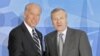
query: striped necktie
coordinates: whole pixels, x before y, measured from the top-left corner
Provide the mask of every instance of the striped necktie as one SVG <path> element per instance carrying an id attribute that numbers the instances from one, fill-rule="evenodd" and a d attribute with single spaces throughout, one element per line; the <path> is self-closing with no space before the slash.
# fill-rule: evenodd
<path id="1" fill-rule="evenodd" d="M 40 40 L 37 34 L 34 30 L 32 30 L 33 38 L 37 51 L 39 55 L 42 55 L 41 47 Z"/>

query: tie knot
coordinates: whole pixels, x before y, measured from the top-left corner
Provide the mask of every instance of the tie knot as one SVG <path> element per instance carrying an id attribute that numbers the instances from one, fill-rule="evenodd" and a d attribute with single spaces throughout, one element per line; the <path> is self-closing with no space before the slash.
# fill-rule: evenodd
<path id="1" fill-rule="evenodd" d="M 60 37 L 62 38 L 63 34 L 64 33 L 60 33 L 59 36 Z"/>
<path id="2" fill-rule="evenodd" d="M 37 34 L 33 28 L 32 32 L 33 36 L 37 37 Z"/>
<path id="3" fill-rule="evenodd" d="M 35 30 L 33 28 L 32 33 L 35 34 Z"/>

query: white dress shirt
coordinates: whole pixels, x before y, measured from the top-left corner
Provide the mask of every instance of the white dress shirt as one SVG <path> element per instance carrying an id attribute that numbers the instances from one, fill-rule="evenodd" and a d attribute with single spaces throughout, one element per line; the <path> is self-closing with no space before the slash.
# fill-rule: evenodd
<path id="1" fill-rule="evenodd" d="M 57 33 L 57 42 L 59 45 L 59 34 L 62 33 L 63 34 L 62 39 L 63 37 L 63 43 L 65 43 L 66 36 L 67 30 L 67 26 L 66 29 L 64 31 L 60 32 Z"/>
<path id="2" fill-rule="evenodd" d="M 32 30 L 34 30 L 34 28 L 32 29 L 24 20 L 24 23 L 29 32 L 32 37 L 33 37 Z"/>

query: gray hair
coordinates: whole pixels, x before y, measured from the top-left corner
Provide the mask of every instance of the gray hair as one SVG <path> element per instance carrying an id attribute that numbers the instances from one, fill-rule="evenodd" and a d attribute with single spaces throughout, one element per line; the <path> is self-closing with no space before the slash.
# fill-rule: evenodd
<path id="1" fill-rule="evenodd" d="M 65 12 L 66 15 L 66 11 L 62 8 L 56 8 L 51 11 L 51 15 L 56 12 L 61 11 Z"/>

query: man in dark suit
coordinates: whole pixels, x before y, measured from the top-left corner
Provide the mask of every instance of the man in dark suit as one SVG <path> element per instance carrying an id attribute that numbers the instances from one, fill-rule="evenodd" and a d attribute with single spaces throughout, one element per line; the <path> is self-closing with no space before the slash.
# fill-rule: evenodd
<path id="1" fill-rule="evenodd" d="M 42 34 L 35 28 L 39 21 L 41 12 L 41 9 L 39 5 L 32 3 L 30 3 L 26 5 L 24 13 L 24 22 L 23 23 L 12 30 L 9 35 L 8 47 L 9 51 L 9 56 L 43 56 L 43 52 L 42 39 Z"/>
<path id="2" fill-rule="evenodd" d="M 51 16 L 52 22 L 56 30 L 50 33 L 45 36 L 45 40 L 46 54 L 44 55 L 49 56 L 92 56 L 92 53 L 91 48 L 89 43 L 88 38 L 85 32 L 83 31 L 70 28 L 67 26 L 67 19 L 66 21 L 67 17 L 67 14 L 64 9 L 60 8 L 58 8 L 54 9 L 51 13 Z"/>

